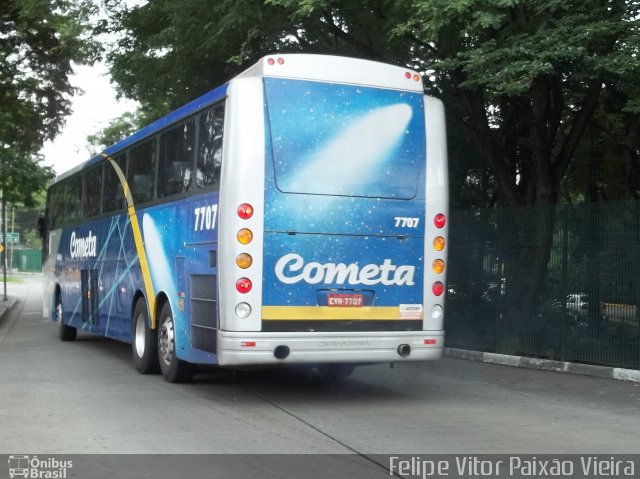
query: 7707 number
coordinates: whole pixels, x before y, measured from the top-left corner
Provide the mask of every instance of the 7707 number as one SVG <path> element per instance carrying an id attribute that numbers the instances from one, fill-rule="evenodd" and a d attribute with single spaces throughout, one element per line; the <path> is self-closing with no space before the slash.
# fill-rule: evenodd
<path id="1" fill-rule="evenodd" d="M 395 227 L 410 228 L 417 228 L 419 223 L 419 218 L 407 217 L 394 217 L 395 223 Z"/>
<path id="2" fill-rule="evenodd" d="M 195 216 L 194 227 L 194 231 L 200 231 L 211 230 L 215 228 L 215 226 L 217 215 L 218 205 L 210 205 L 206 206 L 195 208 L 194 212 Z"/>

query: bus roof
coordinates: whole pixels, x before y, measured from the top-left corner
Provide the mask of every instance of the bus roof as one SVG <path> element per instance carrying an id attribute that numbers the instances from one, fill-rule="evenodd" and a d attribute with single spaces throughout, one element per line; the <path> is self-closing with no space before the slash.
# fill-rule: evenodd
<path id="1" fill-rule="evenodd" d="M 254 65 L 240 74 L 238 78 L 251 76 L 293 78 L 303 80 L 349 84 L 416 92 L 424 92 L 422 77 L 416 72 L 407 68 L 369 60 L 328 55 L 308 54 L 273 54 L 264 57 Z"/>
<path id="2" fill-rule="evenodd" d="M 279 77 L 315 81 L 351 84 L 417 92 L 423 92 L 422 77 L 414 71 L 406 68 L 368 60 L 327 55 L 309 54 L 272 54 L 264 57 L 235 78 L 252 77 Z M 201 96 L 155 121 L 122 140 L 104 150 L 102 154 L 115 155 L 120 151 L 213 104 L 225 97 L 229 82 Z M 54 182 L 60 181 L 97 164 L 104 159 L 99 153 L 81 164 L 57 176 Z"/>

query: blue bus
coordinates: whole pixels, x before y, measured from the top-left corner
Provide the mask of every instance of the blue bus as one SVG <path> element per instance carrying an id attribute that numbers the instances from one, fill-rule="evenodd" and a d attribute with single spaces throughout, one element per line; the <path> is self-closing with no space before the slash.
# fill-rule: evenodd
<path id="1" fill-rule="evenodd" d="M 404 68 L 365 60 L 322 55 L 286 54 L 268 56 L 227 83 L 158 120 L 55 179 L 48 189 L 46 213 L 42 223 L 44 268 L 44 316 L 58 322 L 61 340 L 75 340 L 77 329 L 130 343 L 134 364 L 140 373 L 160 372 L 169 382 L 189 382 L 198 363 L 235 368 L 276 365 L 301 365 L 315 368 L 329 377 L 347 376 L 358 364 L 439 359 L 442 352 L 447 245 L 448 181 L 443 104 L 423 94 L 421 75 Z"/>

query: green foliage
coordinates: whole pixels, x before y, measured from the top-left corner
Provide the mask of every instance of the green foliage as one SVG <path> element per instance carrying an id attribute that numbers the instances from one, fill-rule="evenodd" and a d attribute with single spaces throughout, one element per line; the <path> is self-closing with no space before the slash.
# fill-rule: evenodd
<path id="1" fill-rule="evenodd" d="M 578 156 L 597 111 L 634 118 L 640 113 L 639 8 L 638 0 L 535 0 L 341 0 L 157 0 L 129 9 L 124 2 L 106 2 L 111 15 L 100 28 L 120 35 L 120 41 L 108 48 L 108 56 L 120 93 L 140 101 L 147 116 L 156 117 L 229 79 L 265 54 L 276 51 L 341 54 L 409 66 L 423 72 L 426 91 L 444 99 L 447 109 L 451 157 L 460 203 L 521 205 L 557 202 L 561 181 L 572 162 L 581 160 Z M 605 107 L 604 102 L 615 95 L 615 105 Z"/>
<path id="2" fill-rule="evenodd" d="M 95 155 L 110 146 L 125 138 L 149 122 L 142 113 L 138 112 L 132 113 L 127 111 L 119 117 L 112 119 L 106 127 L 94 134 L 87 137 L 88 144 L 91 155 Z"/>
<path id="3" fill-rule="evenodd" d="M 86 38 L 87 18 L 91 8 L 87 3 L 68 0 L 4 0 L 0 5 L 0 124 L 0 187 L 3 191 L 5 200 L 14 203 L 35 204 L 34 196 L 52 176 L 51 170 L 40 165 L 41 159 L 36 156 L 44 141 L 53 138 L 59 131 L 66 115 L 70 114 L 70 96 L 75 90 L 69 82 L 73 61 L 83 61 L 89 59 L 94 51 L 92 43 Z"/>
<path id="4" fill-rule="evenodd" d="M 220 85 L 252 64 L 265 54 L 278 51 L 340 54 L 396 62 L 397 52 L 404 51 L 406 61 L 410 59 L 409 50 L 402 45 L 403 40 L 387 38 L 385 34 L 395 23 L 385 12 L 395 1 L 343 1 L 338 8 L 331 2 L 318 1 L 298 3 L 285 0 L 232 0 L 212 1 L 190 0 L 157 0 L 129 10 L 122 2 L 106 2 L 110 17 L 102 22 L 99 31 L 120 35 L 117 43 L 108 48 L 106 56 L 120 93 L 141 102 L 143 113 L 150 117 L 157 117 Z"/>
<path id="5" fill-rule="evenodd" d="M 36 155 L 30 155 L 21 153 L 14 149 L 6 148 L 0 151 L 0 190 L 2 190 L 4 199 L 7 203 L 14 204 L 21 204 L 28 207 L 33 207 L 37 205 L 39 196 L 42 190 L 54 175 L 51 167 L 41 165 L 42 158 Z"/>
<path id="6" fill-rule="evenodd" d="M 0 145 L 31 152 L 38 150 L 44 140 L 53 138 L 59 130 L 65 117 L 70 111 L 69 95 L 75 92 L 68 79 L 71 72 L 71 62 L 86 60 L 91 54 L 91 44 L 84 36 L 85 23 L 88 13 L 87 5 L 65 0 L 53 2 L 45 0 L 6 0 L 0 3 L 0 34 L 2 38 L 0 45 L 0 99 L 2 106 L 0 117 Z"/>

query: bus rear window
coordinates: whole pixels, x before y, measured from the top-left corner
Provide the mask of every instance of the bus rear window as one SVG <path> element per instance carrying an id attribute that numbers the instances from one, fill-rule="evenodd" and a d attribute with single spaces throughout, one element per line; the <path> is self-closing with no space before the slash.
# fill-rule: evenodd
<path id="1" fill-rule="evenodd" d="M 276 184 L 279 190 L 289 193 L 405 199 L 415 198 L 420 180 L 424 182 L 425 138 L 423 96 L 417 93 L 358 86 L 273 78 L 264 78 L 268 116 Z"/>

